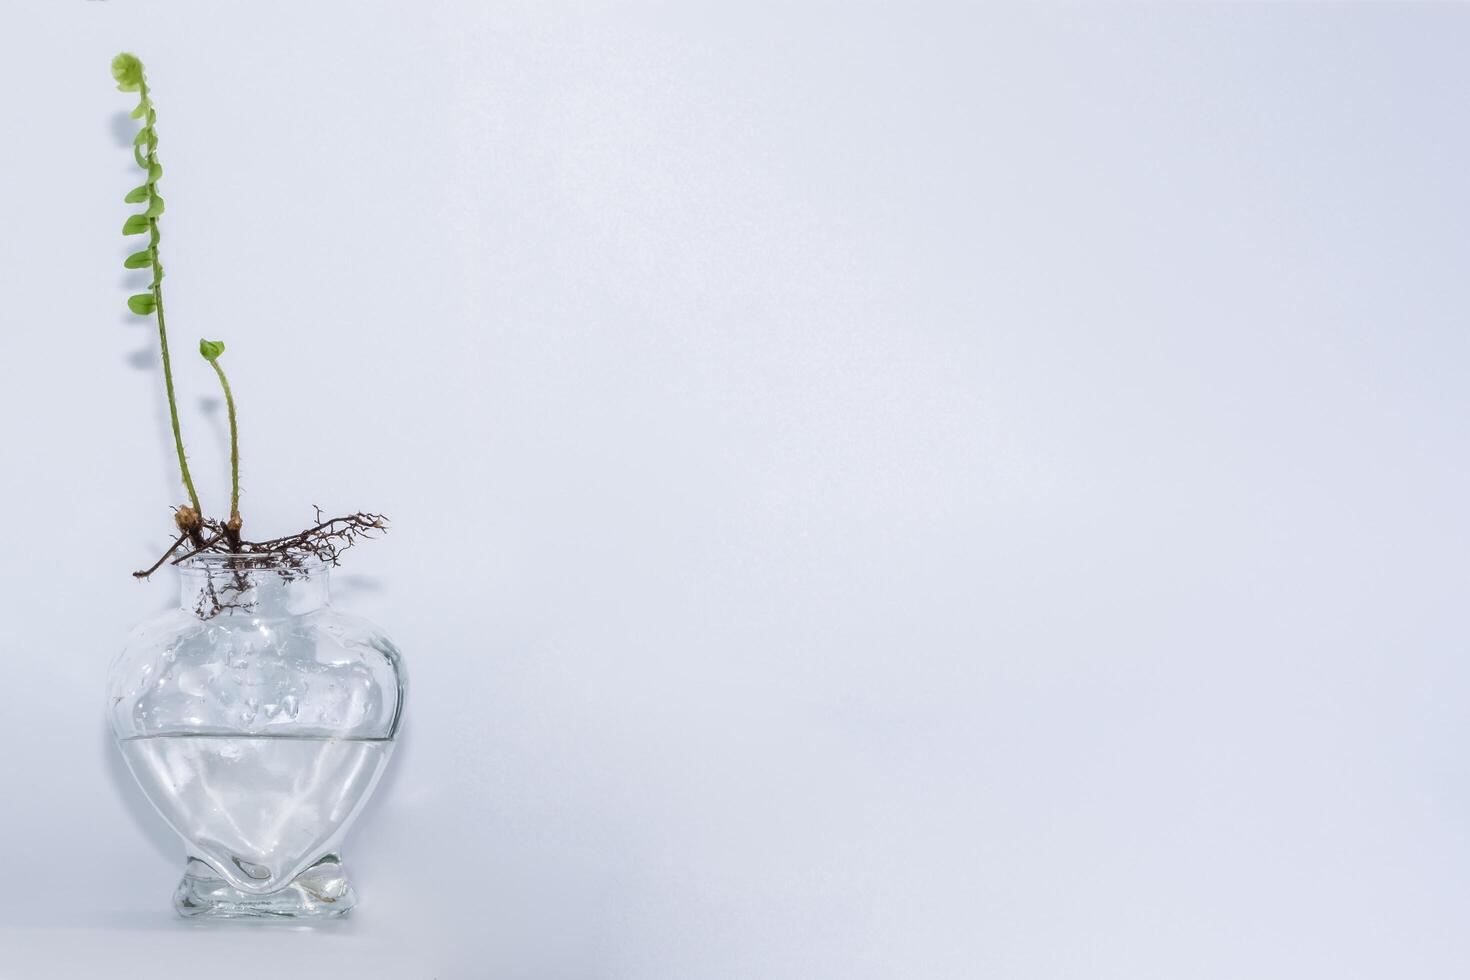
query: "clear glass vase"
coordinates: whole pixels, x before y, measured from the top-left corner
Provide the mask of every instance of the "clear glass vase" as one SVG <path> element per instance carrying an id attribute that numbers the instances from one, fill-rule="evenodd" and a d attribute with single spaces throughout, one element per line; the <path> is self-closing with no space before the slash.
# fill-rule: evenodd
<path id="1" fill-rule="evenodd" d="M 390 757 L 404 707 L 406 676 L 397 648 L 375 625 L 328 605 L 328 565 L 312 561 L 293 567 L 256 558 L 210 554 L 180 565 L 180 606 L 137 627 L 110 670 L 107 714 L 130 771 L 154 806 L 185 843 L 186 868 L 173 900 L 181 916 L 318 918 L 345 915 L 357 902 L 339 858 L 340 841 L 375 787 Z"/>

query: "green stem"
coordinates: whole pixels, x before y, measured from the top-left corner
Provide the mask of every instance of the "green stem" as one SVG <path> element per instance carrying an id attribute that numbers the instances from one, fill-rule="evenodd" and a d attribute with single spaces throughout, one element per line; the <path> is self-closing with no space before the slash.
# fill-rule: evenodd
<path id="1" fill-rule="evenodd" d="M 182 438 L 171 368 L 161 287 L 162 269 L 158 256 L 158 244 L 159 238 L 157 218 L 150 218 L 150 249 L 152 256 L 153 282 L 151 288 L 155 301 L 155 311 L 159 332 L 161 356 L 172 429 L 182 481 L 188 493 L 191 505 L 196 515 L 202 515 L 202 509 L 189 470 Z M 156 163 L 156 148 L 150 140 L 147 158 L 150 167 Z M 146 82 L 140 82 L 140 99 L 148 101 L 148 92 Z"/>
<path id="2" fill-rule="evenodd" d="M 166 330 L 163 304 L 160 286 L 154 284 L 153 291 L 156 303 L 156 317 L 158 323 L 161 355 L 172 429 L 182 481 L 188 493 L 191 504 L 196 514 L 202 514 L 200 502 L 191 477 L 186 458 L 177 409 Z M 158 274 L 158 264 L 155 250 L 155 278 Z"/>
<path id="3" fill-rule="evenodd" d="M 239 520 L 239 458 L 236 413 L 235 405 L 230 387 L 225 374 L 217 358 L 209 360 L 219 379 L 225 396 L 230 434 L 231 460 L 231 478 L 232 482 L 230 512 L 230 521 Z"/>

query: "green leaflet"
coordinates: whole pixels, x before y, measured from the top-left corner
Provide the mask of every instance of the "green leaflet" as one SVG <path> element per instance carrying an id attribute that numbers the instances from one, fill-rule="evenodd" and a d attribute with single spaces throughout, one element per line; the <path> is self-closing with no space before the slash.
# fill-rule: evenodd
<path id="1" fill-rule="evenodd" d="M 127 302 L 129 309 L 134 313 L 140 315 L 150 315 L 156 310 L 156 298 L 150 293 L 143 293 L 130 296 Z"/>
<path id="2" fill-rule="evenodd" d="M 213 361 L 219 357 L 224 351 L 225 347 L 224 343 L 220 341 L 209 341 L 201 338 L 199 345 L 199 349 L 200 353 L 206 360 Z"/>
<path id="3" fill-rule="evenodd" d="M 147 126 L 143 126 L 137 133 L 133 142 L 135 146 L 150 140 L 152 136 L 152 130 Z"/>
<path id="4" fill-rule="evenodd" d="M 140 234 L 150 230 L 150 223 L 147 216 L 142 214 L 134 214 L 127 219 L 123 227 L 123 235 L 129 235 Z"/>
<path id="5" fill-rule="evenodd" d="M 130 114 L 132 118 L 137 119 L 142 117 L 145 113 L 149 111 L 151 104 L 145 96 Z"/>
<path id="6" fill-rule="evenodd" d="M 130 191 L 124 198 L 125 203 L 139 203 L 148 199 L 150 191 L 150 187 L 147 183 Z"/>
<path id="7" fill-rule="evenodd" d="M 148 177 L 148 183 L 155 183 L 161 178 L 163 171 L 162 165 L 154 161 L 148 168 L 149 172 Z"/>
<path id="8" fill-rule="evenodd" d="M 140 168 L 147 170 L 151 167 L 146 158 L 140 145 L 135 144 L 133 150 L 135 161 Z"/>
<path id="9" fill-rule="evenodd" d="M 150 204 L 145 213 L 145 217 L 154 218 L 163 215 L 165 208 L 165 204 L 164 200 L 160 195 L 153 194 Z"/>
<path id="10" fill-rule="evenodd" d="M 146 268 L 152 265 L 153 261 L 153 253 L 152 248 L 133 253 L 126 258 L 124 262 L 125 268 L 132 269 Z"/>

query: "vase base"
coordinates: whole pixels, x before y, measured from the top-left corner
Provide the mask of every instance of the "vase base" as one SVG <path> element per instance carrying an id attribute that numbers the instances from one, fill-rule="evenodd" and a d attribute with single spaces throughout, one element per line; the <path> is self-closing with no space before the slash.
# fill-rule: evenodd
<path id="1" fill-rule="evenodd" d="M 188 918 L 235 918 L 324 919 L 345 916 L 356 905 L 356 895 L 348 881 L 338 856 L 330 853 L 304 871 L 283 888 L 266 894 L 253 894 L 238 890 L 201 859 L 190 857 L 183 876 L 174 894 L 174 906 L 179 915 Z"/>

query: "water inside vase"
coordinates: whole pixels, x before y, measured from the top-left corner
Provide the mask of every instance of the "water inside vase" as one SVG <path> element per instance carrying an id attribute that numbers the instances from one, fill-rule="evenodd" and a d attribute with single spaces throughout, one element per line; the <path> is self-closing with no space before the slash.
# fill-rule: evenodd
<path id="1" fill-rule="evenodd" d="M 188 843 L 189 849 L 242 891 L 261 894 L 282 888 L 325 853 L 331 850 L 372 791 L 392 748 L 391 740 L 310 736 L 195 734 L 168 734 L 123 739 L 120 743 L 130 768 L 155 807 Z"/>

